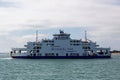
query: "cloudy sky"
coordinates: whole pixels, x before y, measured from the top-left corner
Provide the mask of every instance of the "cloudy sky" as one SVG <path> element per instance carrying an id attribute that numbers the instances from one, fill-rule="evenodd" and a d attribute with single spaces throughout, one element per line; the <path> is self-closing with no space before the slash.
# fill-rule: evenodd
<path id="1" fill-rule="evenodd" d="M 35 31 L 39 29 L 39 39 L 46 38 L 52 38 L 52 34 L 57 33 L 58 33 L 59 29 L 65 30 L 64 31 L 72 34 L 71 37 L 74 38 L 81 39 L 81 37 L 84 41 L 84 31 L 86 30 L 88 34 L 87 34 L 89 39 L 97 42 L 103 47 L 111 47 L 112 51 L 114 49 L 120 50 L 120 0 L 0 0 L 0 52 L 9 52 L 12 47 L 22 47 L 28 41 L 35 41 Z"/>

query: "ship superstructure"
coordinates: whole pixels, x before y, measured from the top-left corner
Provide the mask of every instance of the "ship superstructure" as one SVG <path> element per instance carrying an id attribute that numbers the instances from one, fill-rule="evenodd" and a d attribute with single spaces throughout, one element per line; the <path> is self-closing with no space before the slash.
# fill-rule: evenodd
<path id="1" fill-rule="evenodd" d="M 25 46 L 25 48 L 12 48 L 12 50 L 10 54 L 12 58 L 23 58 L 40 59 L 79 59 L 83 58 L 81 59 L 94 58 L 109 58 L 111 57 L 110 48 L 103 48 L 99 47 L 99 45 L 95 44 L 97 43 L 89 40 L 88 41 L 86 36 L 85 35 L 85 40 L 83 41 L 80 39 L 72 39 L 70 38 L 70 34 L 66 33 L 64 33 L 61 29 L 59 34 L 53 34 L 53 39 L 42 39 L 42 41 L 37 40 L 38 38 L 36 35 L 36 41 L 34 42 L 27 42 L 27 44 L 23 46 Z"/>

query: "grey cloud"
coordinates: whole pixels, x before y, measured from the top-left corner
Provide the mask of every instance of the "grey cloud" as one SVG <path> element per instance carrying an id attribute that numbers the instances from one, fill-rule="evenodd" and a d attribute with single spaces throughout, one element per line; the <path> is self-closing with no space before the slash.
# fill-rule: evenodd
<path id="1" fill-rule="evenodd" d="M 5 8 L 12 7 L 17 7 L 17 5 L 16 4 L 12 2 L 9 2 L 2 0 L 0 2 L 0 7 L 7 7 Z"/>
<path id="2" fill-rule="evenodd" d="M 5 17 L 2 19 L 0 18 L 0 25 L 4 25 L 4 27 L 6 27 L 6 29 L 2 28 L 1 29 L 5 30 L 10 28 L 8 27 L 12 27 L 11 28 L 10 30 L 14 30 L 25 29 L 25 28 L 22 27 L 26 27 L 26 29 L 30 29 L 30 28 L 35 29 L 37 28 L 42 29 L 57 28 L 62 26 L 63 27 L 84 27 L 89 30 L 93 39 L 97 39 L 95 38 L 98 37 L 100 38 L 96 40 L 109 40 L 111 39 L 113 41 L 117 39 L 118 40 L 119 40 L 120 24 L 120 6 L 118 6 L 117 2 L 119 3 L 120 1 L 118 0 L 38 0 L 20 0 L 21 8 L 17 9 L 12 9 L 12 11 L 7 9 L 8 11 L 3 10 L 3 11 L 0 9 L 1 10 L 0 17 Z M 14 4 L 14 2 L 13 2 L 9 5 L 13 6 Z M 2 5 L 6 5 L 9 3 L 4 3 Z M 13 27 L 9 26 L 12 25 L 11 24 L 16 26 L 14 27 Z M 8 14 L 4 15 L 6 14 L 4 13 L 10 13 Z M 7 24 L 7 28 L 6 25 L 6 23 Z"/>
<path id="3" fill-rule="evenodd" d="M 116 6 L 120 6 L 120 0 L 98 0 L 98 1 L 103 3 L 106 4 Z"/>

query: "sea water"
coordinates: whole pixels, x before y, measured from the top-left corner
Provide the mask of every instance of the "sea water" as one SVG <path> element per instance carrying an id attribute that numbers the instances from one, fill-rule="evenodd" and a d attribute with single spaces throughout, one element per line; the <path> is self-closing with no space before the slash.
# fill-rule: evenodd
<path id="1" fill-rule="evenodd" d="M 8 54 L 0 54 L 0 80 L 120 80 L 120 55 L 112 55 L 112 58 L 110 59 L 13 59 L 8 56 Z"/>

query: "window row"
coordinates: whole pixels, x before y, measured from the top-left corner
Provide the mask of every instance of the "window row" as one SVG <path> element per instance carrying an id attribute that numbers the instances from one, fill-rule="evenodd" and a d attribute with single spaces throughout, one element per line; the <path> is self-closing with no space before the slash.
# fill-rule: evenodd
<path id="1" fill-rule="evenodd" d="M 66 56 L 79 56 L 79 53 L 66 53 Z"/>
<path id="2" fill-rule="evenodd" d="M 81 40 L 72 40 L 69 42 L 81 42 Z"/>
<path id="3" fill-rule="evenodd" d="M 46 53 L 45 56 L 58 56 L 58 53 Z"/>
<path id="4" fill-rule="evenodd" d="M 87 47 L 83 47 L 83 49 L 91 49 L 88 45 Z"/>
<path id="5" fill-rule="evenodd" d="M 47 44 L 47 46 L 50 45 L 54 46 L 54 44 Z"/>
<path id="6" fill-rule="evenodd" d="M 81 44 L 69 44 L 72 45 L 79 46 Z"/>
<path id="7" fill-rule="evenodd" d="M 46 53 L 45 56 L 59 56 L 59 54 L 57 53 Z M 66 56 L 79 56 L 79 53 L 66 53 Z M 42 54 L 29 54 L 31 55 L 27 55 L 30 56 L 42 56 Z"/>
<path id="8" fill-rule="evenodd" d="M 47 40 L 42 41 L 45 42 L 53 42 L 55 41 Z"/>

